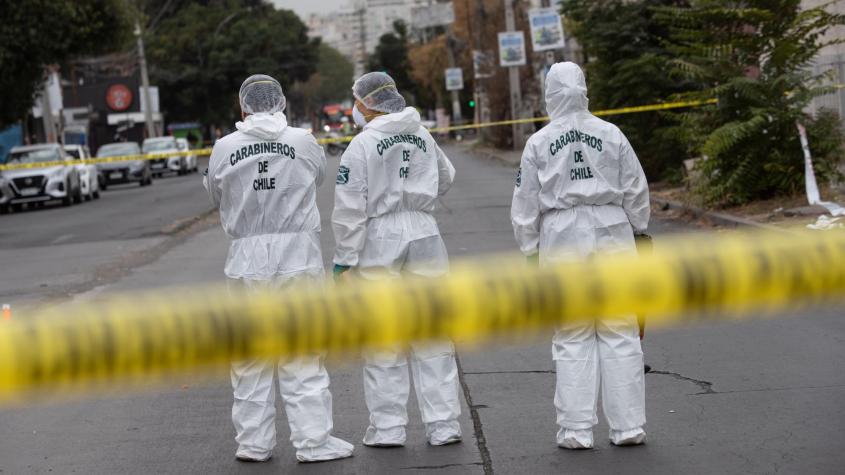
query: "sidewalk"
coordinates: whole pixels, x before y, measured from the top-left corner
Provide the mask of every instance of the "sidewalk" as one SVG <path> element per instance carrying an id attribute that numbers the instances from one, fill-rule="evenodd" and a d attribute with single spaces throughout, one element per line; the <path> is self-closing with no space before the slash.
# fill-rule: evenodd
<path id="1" fill-rule="evenodd" d="M 690 203 L 688 190 L 682 187 L 665 188 L 655 184 L 651 191 L 652 206 L 656 215 L 660 215 L 668 219 L 683 219 L 701 228 L 754 228 L 773 231 L 783 231 L 793 228 L 802 228 L 817 221 L 819 217 L 828 214 L 826 209 L 817 205 L 808 205 L 804 195 L 792 197 L 758 201 L 721 211 L 701 207 Z M 473 142 L 467 142 L 459 145 L 461 149 L 478 157 L 499 162 L 507 166 L 517 168 L 521 158 L 521 151 L 513 150 L 503 150 Z M 845 194 L 829 191 L 834 201 L 845 202 Z"/>

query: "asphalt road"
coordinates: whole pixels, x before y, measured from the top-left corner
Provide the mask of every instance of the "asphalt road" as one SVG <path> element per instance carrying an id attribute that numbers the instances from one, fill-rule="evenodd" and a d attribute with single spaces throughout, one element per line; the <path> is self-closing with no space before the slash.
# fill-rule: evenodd
<path id="1" fill-rule="evenodd" d="M 167 247 L 172 236 L 191 219 L 210 210 L 211 206 L 203 189 L 199 173 L 182 176 L 167 175 L 154 181 L 151 187 L 141 187 L 136 184 L 113 185 L 101 194 L 101 199 L 64 208 L 54 202 L 43 207 L 0 216 L 0 260 L 3 270 L 0 274 L 0 302 L 13 304 L 13 309 L 52 299 L 66 297 L 79 291 L 108 282 L 107 275 L 126 273 L 117 270 L 129 270 L 127 266 L 156 257 L 138 255 L 159 245 Z M 199 170 L 205 170 L 207 159 L 200 159 Z"/>
<path id="2" fill-rule="evenodd" d="M 231 393 L 225 371 L 206 377 L 194 375 L 141 388 L 123 388 L 115 394 L 95 394 L 93 399 L 68 400 L 0 410 L 0 473 L 298 473 L 307 474 L 468 473 L 531 474 L 562 473 L 841 473 L 845 463 L 845 370 L 845 322 L 840 308 L 798 312 L 786 317 L 693 325 L 648 333 L 645 343 L 646 359 L 656 371 L 646 377 L 649 444 L 639 448 L 614 448 L 606 441 L 607 427 L 603 420 L 596 429 L 596 450 L 573 452 L 556 448 L 553 400 L 554 378 L 549 336 L 519 343 L 503 342 L 480 349 L 458 345 L 465 402 L 461 421 L 465 437 L 462 444 L 437 448 L 426 446 L 413 395 L 409 405 L 411 420 L 407 447 L 396 449 L 370 449 L 359 444 L 368 420 L 361 385 L 360 361 L 354 356 L 336 355 L 330 360 L 336 434 L 357 444 L 353 459 L 322 464 L 296 464 L 280 406 L 278 443 L 272 461 L 261 465 L 236 463 L 230 415 Z M 115 206 L 82 206 L 59 212 L 90 212 L 94 223 L 111 216 L 112 224 L 88 229 L 59 247 L 63 259 L 55 269 L 71 280 L 92 281 L 83 264 L 75 272 L 67 267 L 92 246 L 122 246 L 142 255 L 149 247 L 160 249 L 119 273 L 105 274 L 97 286 L 67 287 L 74 298 L 93 299 L 108 293 L 220 280 L 227 244 L 220 228 L 199 225 L 172 236 L 159 229 L 190 214 L 187 204 L 163 218 L 143 196 L 118 202 L 118 190 L 101 202 Z M 470 156 L 455 147 L 447 147 L 459 174 L 437 217 L 453 260 L 465 257 L 490 258 L 490 253 L 514 250 L 508 215 L 514 168 Z M 79 229 L 54 212 L 56 223 L 66 223 L 60 233 L 38 221 L 47 211 L 2 217 L 4 252 L 6 242 L 47 242 L 42 232 L 57 236 Z M 196 214 L 204 211 L 204 196 L 194 177 L 160 181 L 151 189 L 191 203 Z M 329 220 L 334 185 L 328 179 L 318 195 L 324 223 L 323 244 L 327 265 L 334 245 Z M 44 271 L 22 259 L 15 264 L 17 288 L 36 296 Z M 666 233 L 700 231 L 680 222 L 657 217 L 651 226 L 658 246 Z M 57 246 L 31 245 L 0 254 L 4 260 L 22 250 L 35 257 Z M 19 220 L 17 231 L 4 227 L 9 219 Z M 37 220 L 42 231 L 31 231 L 28 224 Z M 113 265 L 108 254 L 99 267 Z M 18 298 L 13 290 L 2 298 Z"/>

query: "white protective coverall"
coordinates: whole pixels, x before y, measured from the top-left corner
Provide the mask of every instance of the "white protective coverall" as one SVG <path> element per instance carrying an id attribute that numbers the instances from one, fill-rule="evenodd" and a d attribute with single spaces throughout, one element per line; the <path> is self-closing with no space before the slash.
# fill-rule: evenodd
<path id="1" fill-rule="evenodd" d="M 320 246 L 320 216 L 316 204 L 316 188 L 324 180 L 325 154 L 312 135 L 302 129 L 288 127 L 284 113 L 255 114 L 236 124 L 237 131 L 217 141 L 213 149 L 204 183 L 213 203 L 219 207 L 222 226 L 231 240 L 225 271 L 232 289 L 237 291 L 276 290 L 300 280 L 321 281 L 324 274 Z M 278 366 L 279 387 L 283 398 L 297 459 L 301 461 L 319 461 L 351 456 L 353 445 L 332 436 L 332 398 L 329 389 L 329 376 L 323 364 L 323 354 L 276 362 L 268 361 L 249 361 L 232 363 L 231 378 L 234 394 L 232 414 L 238 445 L 237 458 L 261 461 L 269 458 L 276 442 L 274 372 Z"/>
<path id="2" fill-rule="evenodd" d="M 334 261 L 337 266 L 354 267 L 364 279 L 397 278 L 406 273 L 426 277 L 442 276 L 448 272 L 448 255 L 433 214 L 437 198 L 449 190 L 456 171 L 427 130 L 421 126 L 419 113 L 409 106 L 400 112 L 379 116 L 370 121 L 351 143 L 342 156 L 338 174 L 332 223 L 337 243 Z M 461 433 L 458 418 L 460 414 L 459 383 L 453 344 L 447 341 L 411 344 L 410 367 L 428 440 L 433 446 L 459 441 Z M 405 427 L 408 421 L 406 406 L 409 393 L 408 361 L 402 348 L 365 354 L 364 380 L 365 398 L 370 414 L 370 423 L 363 442 L 372 446 L 402 446 L 406 440 Z"/>
<path id="3" fill-rule="evenodd" d="M 525 256 L 539 253 L 541 266 L 574 258 L 585 258 L 594 253 L 635 252 L 634 231 L 645 231 L 650 217 L 649 197 L 646 179 L 638 160 L 627 139 L 617 127 L 589 114 L 584 75 L 575 63 L 558 63 L 551 68 L 546 80 L 546 103 L 552 122 L 529 138 L 525 147 L 513 197 L 511 216 L 517 242 Z M 558 444 L 568 448 L 592 448 L 592 428 L 597 422 L 596 411 L 598 392 L 601 386 L 604 411 L 611 429 L 611 441 L 618 444 L 642 443 L 646 434 L 641 429 L 645 422 L 643 361 L 636 318 L 632 316 L 573 324 L 559 329 L 553 338 L 553 355 L 557 371 L 555 402 L 559 427 Z"/>

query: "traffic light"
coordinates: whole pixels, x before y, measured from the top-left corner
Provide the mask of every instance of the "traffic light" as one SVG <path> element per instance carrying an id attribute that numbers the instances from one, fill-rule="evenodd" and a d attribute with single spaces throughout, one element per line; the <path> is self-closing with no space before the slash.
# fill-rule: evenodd
<path id="1" fill-rule="evenodd" d="M 470 100 L 469 103 L 468 102 L 470 108 L 475 108 L 476 102 L 474 100 Z"/>

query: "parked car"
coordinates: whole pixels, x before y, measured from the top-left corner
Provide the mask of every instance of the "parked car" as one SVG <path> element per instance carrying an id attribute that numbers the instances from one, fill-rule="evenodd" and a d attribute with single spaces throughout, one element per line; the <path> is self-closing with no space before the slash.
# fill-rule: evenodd
<path id="1" fill-rule="evenodd" d="M 82 193 L 86 200 L 99 199 L 100 195 L 100 173 L 95 164 L 81 163 L 74 166 L 79 174 L 80 178 Z M 91 158 L 90 152 L 87 146 L 83 145 L 65 145 L 63 150 L 76 161 L 86 160 Z"/>
<path id="2" fill-rule="evenodd" d="M 137 160 L 120 161 L 99 163 L 96 165 L 104 179 L 101 189 L 105 191 L 109 185 L 116 184 L 133 182 L 137 182 L 142 186 L 146 186 L 152 184 L 152 177 L 153 175 L 149 161 L 139 159 Z M 104 145 L 99 148 L 97 154 L 97 158 L 131 155 L 141 155 L 141 150 L 139 146 L 136 142 L 119 142 Z"/>
<path id="3" fill-rule="evenodd" d="M 197 159 L 196 155 L 193 154 L 185 156 L 187 165 L 188 172 L 194 172 L 198 171 L 198 166 Z M 177 138 L 177 144 L 180 151 L 190 151 L 190 144 L 186 138 Z"/>
<path id="4" fill-rule="evenodd" d="M 181 156 L 173 156 L 168 158 L 152 160 L 152 165 L 153 173 L 160 176 L 169 171 L 175 172 L 179 175 L 186 174 L 188 169 L 185 157 Z M 142 146 L 142 150 L 144 154 L 156 153 L 179 152 L 179 147 L 175 137 L 169 136 L 164 137 L 158 137 L 145 139 Z"/>
<path id="5" fill-rule="evenodd" d="M 6 164 L 36 164 L 57 161 L 56 165 L 3 171 L 0 177 L 0 206 L 6 212 L 9 208 L 19 211 L 25 203 L 42 203 L 53 200 L 60 200 L 65 207 L 82 201 L 82 192 L 79 174 L 70 156 L 65 153 L 60 144 L 39 144 L 35 145 L 13 147 L 10 152 Z"/>

